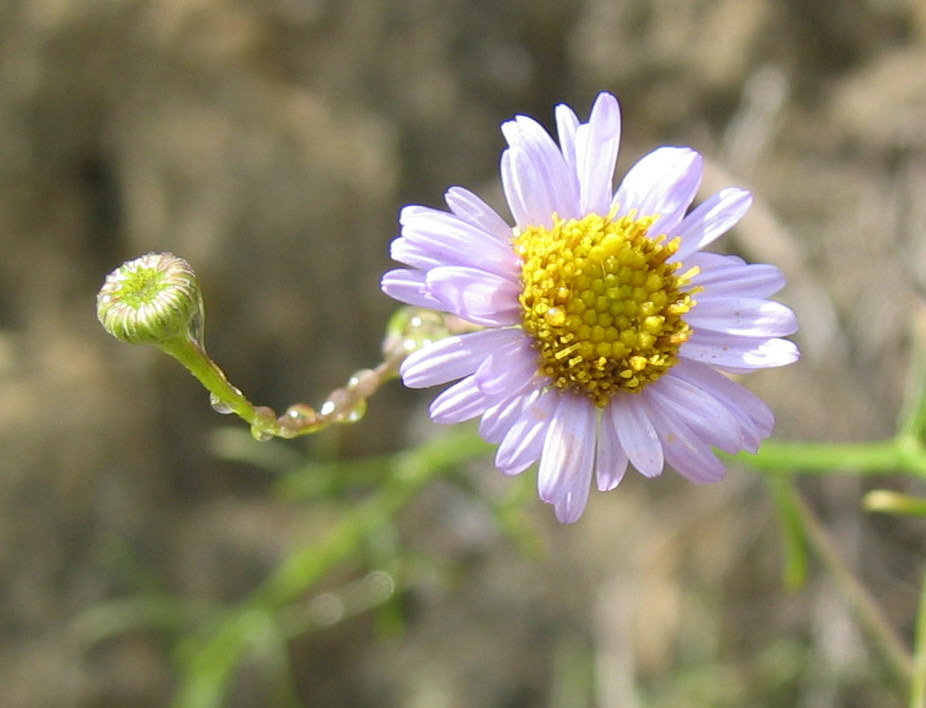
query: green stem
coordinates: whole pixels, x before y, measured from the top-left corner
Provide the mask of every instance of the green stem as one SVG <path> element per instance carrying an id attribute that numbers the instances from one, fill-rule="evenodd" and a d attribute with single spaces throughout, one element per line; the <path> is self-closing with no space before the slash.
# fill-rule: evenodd
<path id="1" fill-rule="evenodd" d="M 831 443 L 766 441 L 755 455 L 741 453 L 735 457 L 745 465 L 764 470 L 778 470 L 809 474 L 849 474 L 861 476 L 894 474 L 905 472 L 926 478 L 926 449 L 917 438 L 903 434 L 890 440 L 861 443 Z"/>
<path id="2" fill-rule="evenodd" d="M 332 391 L 318 410 L 301 403 L 293 404 L 279 418 L 270 407 L 252 405 L 241 391 L 230 383 L 223 372 L 208 355 L 198 336 L 190 329 L 182 334 L 149 340 L 188 369 L 211 394 L 214 408 L 224 407 L 250 424 L 252 435 L 259 440 L 267 440 L 273 437 L 292 438 L 316 432 L 334 423 L 353 423 L 361 419 L 366 411 L 367 399 L 385 383 L 398 375 L 400 365 L 409 354 L 427 342 L 471 330 L 470 326 L 447 321 L 438 313 L 410 308 L 401 308 L 390 321 L 383 347 L 384 360 L 372 369 L 362 369 L 352 375 L 345 386 Z"/>
<path id="3" fill-rule="evenodd" d="M 238 389 L 231 384 L 224 373 L 208 355 L 201 345 L 189 338 L 184 337 L 158 343 L 158 347 L 176 359 L 213 395 L 214 399 L 227 406 L 233 412 L 251 425 L 260 424 L 266 421 L 258 418 L 257 410 Z"/>

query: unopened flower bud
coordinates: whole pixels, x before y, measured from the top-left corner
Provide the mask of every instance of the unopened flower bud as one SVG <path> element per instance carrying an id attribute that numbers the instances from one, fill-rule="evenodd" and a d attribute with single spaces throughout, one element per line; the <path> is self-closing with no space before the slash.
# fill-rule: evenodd
<path id="1" fill-rule="evenodd" d="M 157 344 L 182 338 L 201 344 L 204 320 L 202 296 L 193 269 L 186 261 L 169 253 L 150 253 L 125 263 L 108 275 L 97 297 L 97 316 L 104 328 L 116 338 L 131 343 L 148 343 Z"/>

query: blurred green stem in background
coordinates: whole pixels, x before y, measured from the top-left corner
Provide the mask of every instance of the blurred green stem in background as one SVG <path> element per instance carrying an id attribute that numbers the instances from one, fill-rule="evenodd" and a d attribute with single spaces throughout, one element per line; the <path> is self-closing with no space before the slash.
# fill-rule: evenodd
<path id="1" fill-rule="evenodd" d="M 182 681 L 176 703 L 180 708 L 205 708 L 222 705 L 223 694 L 232 672 L 247 652 L 255 649 L 259 638 L 272 636 L 283 642 L 291 637 L 291 628 L 279 623 L 279 613 L 301 597 L 336 567 L 356 557 L 363 544 L 379 530 L 392 524 L 403 507 L 430 482 L 467 461 L 485 456 L 490 449 L 468 426 L 409 451 L 402 452 L 380 461 L 386 468 L 382 477 L 385 481 L 366 498 L 348 509 L 322 539 L 297 550 L 271 575 L 236 607 L 220 615 L 181 645 L 178 655 L 182 674 Z M 362 465 L 369 467 L 371 461 L 361 461 Z"/>

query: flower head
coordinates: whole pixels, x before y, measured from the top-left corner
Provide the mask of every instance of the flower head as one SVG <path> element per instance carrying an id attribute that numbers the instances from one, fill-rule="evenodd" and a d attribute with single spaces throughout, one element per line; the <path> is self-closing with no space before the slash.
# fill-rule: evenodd
<path id="1" fill-rule="evenodd" d="M 616 487 L 630 463 L 647 478 L 660 474 L 666 462 L 695 483 L 720 480 L 725 469 L 712 450 L 754 452 L 773 429 L 773 415 L 761 400 L 725 375 L 792 363 L 800 356 L 794 343 L 781 338 L 797 331 L 796 317 L 788 307 L 767 299 L 785 284 L 779 269 L 701 250 L 736 224 L 752 204 L 746 189 L 725 188 L 690 211 L 702 175 L 702 157 L 690 148 L 662 147 L 641 158 L 614 192 L 613 179 L 620 138 L 620 111 L 615 97 L 602 92 L 585 124 L 564 104 L 555 109 L 558 144 L 535 120 L 521 115 L 501 125 L 508 146 L 501 158 L 501 183 L 515 223 L 513 227 L 471 191 L 455 186 L 445 194 L 450 212 L 412 205 L 401 210 L 401 234 L 391 245 L 392 258 L 408 266 L 384 274 L 383 292 L 407 304 L 449 312 L 484 329 L 446 338 L 410 354 L 400 370 L 406 386 L 425 387 L 457 381 L 434 400 L 429 411 L 436 422 L 451 423 L 479 417 L 481 436 L 498 446 L 495 463 L 506 474 L 518 474 L 538 461 L 538 493 L 564 523 L 577 520 L 585 508 L 593 478 L 602 492 Z"/>

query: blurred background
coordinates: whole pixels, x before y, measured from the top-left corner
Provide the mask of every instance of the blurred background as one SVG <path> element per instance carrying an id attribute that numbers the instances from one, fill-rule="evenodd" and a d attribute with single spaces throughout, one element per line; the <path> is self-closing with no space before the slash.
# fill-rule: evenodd
<path id="1" fill-rule="evenodd" d="M 754 189 L 759 203 L 720 247 L 785 269 L 790 283 L 780 297 L 799 313 L 804 358 L 797 366 L 755 374 L 745 382 L 772 404 L 782 439 L 865 440 L 890 436 L 904 390 L 911 320 L 926 285 L 926 5 L 921 0 L 251 0 L 3 0 L 0 11 L 0 702 L 5 706 L 157 706 L 170 704 L 179 681 L 177 644 L 197 623 L 127 621 L 124 630 L 93 626 L 94 610 L 134 597 L 151 595 L 220 606 L 234 604 L 295 550 L 311 544 L 353 503 L 351 497 L 288 499 L 260 455 L 286 461 L 351 460 L 387 454 L 449 432 L 425 420 L 430 392 L 409 392 L 393 382 L 373 398 L 364 423 L 265 448 L 247 439 L 246 426 L 215 415 L 198 383 L 155 349 L 123 345 L 105 334 L 95 320 L 95 292 L 118 263 L 151 250 L 171 250 L 194 264 L 206 296 L 208 350 L 252 400 L 281 410 L 296 401 L 318 404 L 357 369 L 375 364 L 391 303 L 378 290 L 399 208 L 408 202 L 438 206 L 448 185 L 466 184 L 503 209 L 497 178 L 501 121 L 524 112 L 551 126 L 554 104 L 568 102 L 584 120 L 596 93 L 609 89 L 622 101 L 625 129 L 619 172 L 658 144 L 690 144 L 707 156 L 706 194 L 732 184 Z M 389 608 L 326 616 L 287 644 L 288 690 L 258 662 L 243 661 L 229 683 L 225 705 L 478 706 L 892 706 L 906 703 L 875 642 L 860 630 L 828 573 L 814 564 L 800 588 L 785 585 L 785 547 L 767 479 L 735 464 L 722 484 L 698 488 L 669 473 L 651 483 L 630 475 L 617 491 L 594 497 L 578 525 L 562 527 L 533 495 L 534 470 L 523 481 L 503 479 L 486 460 L 433 485 L 401 512 L 377 552 L 343 564 L 305 599 L 342 601 L 371 577 L 387 579 Z M 871 482 L 828 476 L 798 482 L 845 560 L 876 598 L 891 624 L 909 644 L 923 566 L 923 524 L 863 513 L 858 501 Z M 509 496 L 523 484 L 521 542 L 499 527 L 491 500 Z"/>

